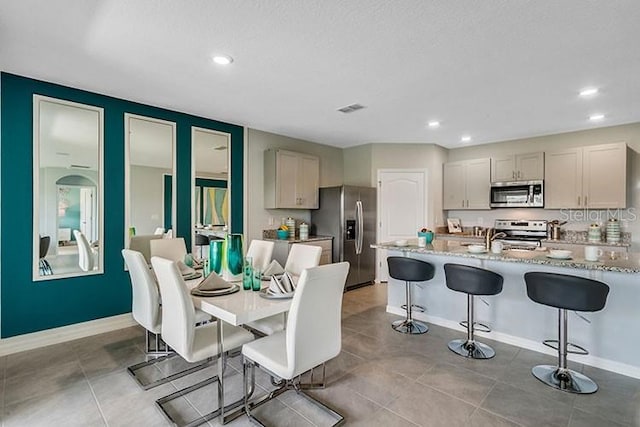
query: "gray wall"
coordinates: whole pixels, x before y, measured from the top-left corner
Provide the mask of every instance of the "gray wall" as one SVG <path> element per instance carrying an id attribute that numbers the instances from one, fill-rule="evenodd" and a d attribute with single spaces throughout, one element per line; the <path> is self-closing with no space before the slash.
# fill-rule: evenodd
<path id="1" fill-rule="evenodd" d="M 142 166 L 131 166 L 130 191 L 130 198 L 131 225 L 136 228 L 136 234 L 141 235 L 153 234 L 157 227 L 163 227 L 163 203 L 164 199 L 163 190 L 163 174 L 171 174 L 171 171 L 163 168 L 158 168 Z"/>
<path id="2" fill-rule="evenodd" d="M 315 155 L 320 158 L 320 187 L 343 185 L 343 156 L 342 149 L 252 129 L 247 130 L 247 155 L 245 164 L 246 178 L 246 227 L 245 236 L 247 245 L 252 239 L 258 239 L 262 237 L 262 230 L 277 228 L 281 218 L 290 216 L 296 219 L 298 224 L 302 220 L 309 222 L 310 218 L 310 210 L 264 209 L 263 194 L 263 154 L 266 149 L 273 148 L 281 148 Z M 274 224 L 269 224 L 271 219 Z"/>

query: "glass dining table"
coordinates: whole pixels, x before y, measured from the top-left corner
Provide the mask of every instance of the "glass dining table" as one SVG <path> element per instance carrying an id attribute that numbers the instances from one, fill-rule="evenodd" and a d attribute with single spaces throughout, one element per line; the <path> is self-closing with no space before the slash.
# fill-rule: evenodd
<path id="1" fill-rule="evenodd" d="M 240 290 L 232 294 L 212 297 L 204 297 L 192 296 L 194 306 L 218 319 L 217 326 L 218 359 L 217 363 L 218 383 L 218 397 L 220 412 L 219 419 L 222 425 L 242 414 L 242 400 L 225 408 L 224 395 L 223 369 L 226 359 L 223 348 L 222 322 L 237 326 L 241 326 L 245 324 L 279 314 L 283 315 L 289 311 L 292 299 L 270 299 L 260 296 L 260 292 L 243 289 L 240 282 Z M 191 280 L 186 283 L 191 288 L 196 287 L 201 280 Z M 230 413 L 225 413 L 227 408 Z"/>

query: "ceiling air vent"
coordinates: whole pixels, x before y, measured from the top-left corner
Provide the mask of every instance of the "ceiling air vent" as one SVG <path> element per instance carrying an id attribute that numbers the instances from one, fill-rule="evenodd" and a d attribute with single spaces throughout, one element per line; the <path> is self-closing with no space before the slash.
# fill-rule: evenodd
<path id="1" fill-rule="evenodd" d="M 352 104 L 338 109 L 337 111 L 339 111 L 346 114 L 349 113 L 351 113 L 361 109 L 365 108 L 365 106 L 355 103 L 357 104 Z"/>

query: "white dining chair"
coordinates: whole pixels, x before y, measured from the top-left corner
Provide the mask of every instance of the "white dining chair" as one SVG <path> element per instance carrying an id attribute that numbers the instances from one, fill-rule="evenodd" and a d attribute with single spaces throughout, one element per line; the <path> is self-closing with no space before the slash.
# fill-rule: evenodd
<path id="1" fill-rule="evenodd" d="M 342 422 L 344 418 L 339 414 L 305 393 L 301 389 L 299 376 L 317 366 L 323 364 L 338 355 L 341 350 L 341 310 L 344 287 L 349 269 L 349 262 L 342 262 L 303 270 L 300 280 L 292 301 L 287 322 L 286 330 L 256 340 L 242 346 L 243 362 L 243 386 L 246 412 L 251 421 L 261 424 L 251 413 L 254 408 L 290 389 L 294 389 L 313 402 L 331 413 L 337 420 L 335 424 Z M 248 402 L 255 389 L 255 369 L 256 365 L 282 380 L 282 385 L 264 398 Z"/>
<path id="2" fill-rule="evenodd" d="M 167 359 L 176 355 L 164 342 L 161 337 L 161 331 L 162 321 L 160 296 L 158 286 L 148 265 L 142 253 L 128 249 L 122 249 L 122 254 L 129 272 L 132 289 L 132 315 L 135 321 L 145 329 L 145 355 L 150 356 L 161 356 L 127 367 L 128 371 L 139 383 L 145 390 L 165 383 L 203 368 L 205 365 L 192 367 L 186 370 L 149 382 L 136 375 L 139 370 Z M 195 322 L 199 324 L 213 320 L 211 316 L 197 309 Z"/>
<path id="3" fill-rule="evenodd" d="M 285 266 L 285 271 L 289 272 L 299 277 L 302 271 L 307 268 L 315 267 L 319 265 L 322 249 L 321 247 L 301 244 L 294 244 L 291 248 Z M 254 330 L 259 335 L 270 335 L 276 332 L 284 330 L 286 325 L 286 319 L 285 315 L 279 314 L 248 323 L 245 325 Z"/>
<path id="4" fill-rule="evenodd" d="M 89 243 L 83 233 L 78 230 L 72 230 L 77 243 L 79 258 L 79 266 L 81 270 L 86 272 L 94 270 L 95 264 L 95 256 L 96 252 L 92 249 Z"/>
<path id="5" fill-rule="evenodd" d="M 262 272 L 266 269 L 271 262 L 274 249 L 275 245 L 275 242 L 260 240 L 252 240 L 247 251 L 246 257 L 251 257 L 253 261 L 253 268 L 259 268 Z"/>
<path id="6" fill-rule="evenodd" d="M 163 236 L 165 233 L 165 229 L 162 227 L 157 227 L 154 231 L 154 235 L 159 235 Z"/>
<path id="7" fill-rule="evenodd" d="M 187 252 L 186 245 L 184 238 L 180 237 L 179 238 L 167 239 L 158 239 L 150 241 L 150 252 L 151 258 L 155 256 L 175 261 L 184 261 Z"/>
<path id="8" fill-rule="evenodd" d="M 163 307 L 162 312 L 162 336 L 165 342 L 187 361 L 192 363 L 196 362 L 213 360 L 215 356 L 222 357 L 226 356 L 218 354 L 217 324 L 220 320 L 196 327 L 195 322 L 195 310 L 193 302 L 175 261 L 153 256 L 151 262 L 159 284 Z M 225 324 L 222 327 L 223 352 L 227 352 L 237 348 L 253 340 L 253 335 L 241 327 Z M 175 423 L 172 417 L 164 408 L 164 404 L 185 394 L 222 379 L 215 376 L 156 400 L 158 406 L 171 422 Z M 214 418 L 219 414 L 220 409 L 203 416 L 200 420 L 204 422 Z"/>
<path id="9" fill-rule="evenodd" d="M 129 249 L 142 253 L 148 265 L 150 265 L 151 252 L 150 247 L 150 241 L 155 240 L 162 239 L 162 235 L 135 235 L 130 238 L 129 245 Z"/>
<path id="10" fill-rule="evenodd" d="M 304 269 L 311 268 L 319 265 L 322 249 L 320 246 L 316 246 L 300 244 L 292 244 L 285 265 L 284 270 L 299 277 Z"/>

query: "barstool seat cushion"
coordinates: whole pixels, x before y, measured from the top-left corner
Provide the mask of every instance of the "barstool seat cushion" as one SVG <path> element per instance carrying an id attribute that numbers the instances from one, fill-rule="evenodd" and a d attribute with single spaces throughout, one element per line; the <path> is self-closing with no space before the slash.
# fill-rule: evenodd
<path id="1" fill-rule="evenodd" d="M 446 263 L 444 267 L 446 278 L 446 284 L 448 288 L 456 291 L 474 295 L 495 295 L 500 293 L 503 288 L 503 277 L 495 272 L 476 267 L 458 264 Z"/>
<path id="2" fill-rule="evenodd" d="M 527 288 L 527 294 L 529 298 L 535 302 L 545 305 L 561 309 L 591 312 L 602 310 L 604 308 L 609 290 L 609 286 L 601 282 L 586 278 L 576 276 L 552 273 L 540 272 L 529 272 L 524 275 Z"/>
<path id="3" fill-rule="evenodd" d="M 387 259 L 389 270 L 389 274 L 393 279 L 412 282 L 418 282 L 430 280 L 434 277 L 435 271 L 435 267 L 431 264 L 427 262 L 411 258 L 403 257 L 388 257 Z"/>

